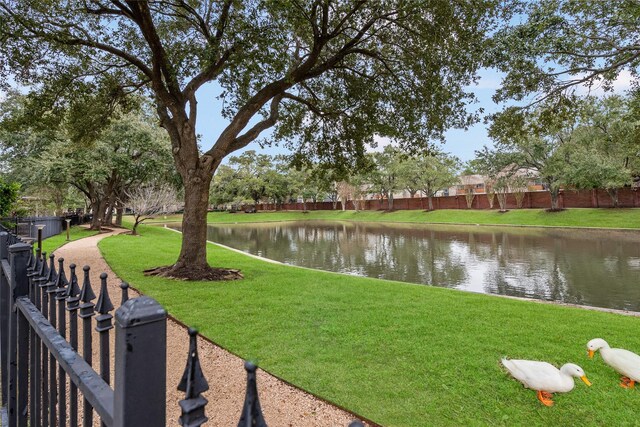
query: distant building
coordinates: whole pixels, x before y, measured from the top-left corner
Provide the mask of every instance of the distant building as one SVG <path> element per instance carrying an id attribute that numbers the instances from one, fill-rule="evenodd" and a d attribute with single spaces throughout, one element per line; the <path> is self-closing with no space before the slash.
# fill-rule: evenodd
<path id="1" fill-rule="evenodd" d="M 478 174 L 471 175 L 463 175 L 459 177 L 459 184 L 449 187 L 448 191 L 448 195 L 452 196 L 457 195 L 463 195 L 472 193 L 477 194 L 484 194 L 486 191 L 486 181 L 489 179 L 486 176 Z"/>
<path id="2" fill-rule="evenodd" d="M 480 174 L 474 174 L 470 175 L 463 175 L 459 177 L 459 183 L 453 186 L 448 189 L 448 195 L 464 195 L 472 192 L 475 194 L 485 194 L 490 181 L 488 177 Z M 534 169 L 526 168 L 517 168 L 514 172 L 515 165 L 511 165 L 504 168 L 497 176 L 509 175 L 517 177 L 526 177 L 526 183 L 527 191 L 545 191 L 547 189 L 540 177 L 539 172 Z"/>

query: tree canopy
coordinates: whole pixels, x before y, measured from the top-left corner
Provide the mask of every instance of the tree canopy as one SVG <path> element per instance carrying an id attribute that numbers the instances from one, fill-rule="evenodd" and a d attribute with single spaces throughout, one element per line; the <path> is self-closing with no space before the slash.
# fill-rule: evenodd
<path id="1" fill-rule="evenodd" d="M 515 0 L 509 4 L 515 15 L 510 24 L 495 34 L 494 65 L 506 74 L 495 98 L 499 100 L 512 99 L 539 102 L 549 97 L 553 98 L 574 93 L 578 86 L 612 89 L 616 80 L 622 74 L 635 79 L 640 65 L 640 30 L 637 24 L 639 15 L 637 0 L 622 0 L 611 2 L 596 0 Z M 534 98 L 527 98 L 533 94 Z"/>
<path id="2" fill-rule="evenodd" d="M 18 198 L 18 192 L 20 187 L 18 183 L 14 182 L 6 182 L 0 177 L 0 216 L 5 216 L 9 214 L 11 210 Z"/>
<path id="3" fill-rule="evenodd" d="M 142 108 L 125 113 L 121 111 L 110 116 L 107 124 L 102 125 L 99 132 L 77 139 L 74 118 L 65 116 L 58 118 L 56 123 L 47 122 L 47 127 L 35 117 L 29 116 L 30 97 L 13 92 L 0 104 L 0 141 L 2 148 L 0 155 L 8 176 L 21 183 L 29 195 L 48 194 L 47 199 L 53 199 L 57 214 L 61 213 L 62 205 L 69 194 L 70 186 L 87 198 L 93 210 L 94 229 L 107 221 L 106 212 L 112 212 L 117 203 L 121 208 L 126 199 L 126 192 L 133 187 L 152 180 L 159 180 L 176 186 L 178 179 L 173 169 L 168 138 L 156 125 L 152 113 Z M 89 111 L 84 115 L 93 116 L 93 112 Z M 69 115 L 74 113 L 64 111 Z"/>

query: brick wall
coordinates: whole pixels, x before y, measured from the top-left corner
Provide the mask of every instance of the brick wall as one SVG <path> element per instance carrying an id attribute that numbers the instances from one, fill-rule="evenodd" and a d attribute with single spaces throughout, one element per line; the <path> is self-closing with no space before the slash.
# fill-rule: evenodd
<path id="1" fill-rule="evenodd" d="M 599 207 L 608 208 L 613 206 L 612 200 L 605 190 L 565 190 L 560 193 L 559 203 L 562 208 L 594 208 Z M 551 203 L 550 195 L 547 191 L 526 192 L 523 202 L 523 208 L 549 208 Z M 458 196 L 433 197 L 433 209 L 468 209 L 464 195 Z M 619 207 L 640 207 L 640 188 L 621 188 L 619 192 Z M 416 198 L 406 198 L 394 199 L 394 210 L 400 210 L 426 209 L 428 205 L 428 198 L 414 197 Z M 383 200 L 366 200 L 364 204 L 364 210 L 388 210 L 388 200 Z M 489 202 L 486 194 L 479 194 L 474 197 L 472 209 L 489 209 Z M 333 202 L 321 202 L 315 203 L 307 202 L 307 210 L 333 210 Z M 303 203 L 286 203 L 277 207 L 278 210 L 303 210 Z M 506 200 L 506 209 L 516 209 L 515 196 L 508 194 Z M 273 204 L 258 204 L 257 210 L 275 210 L 276 208 Z M 347 210 L 353 210 L 353 204 L 350 200 L 346 205 Z M 499 208 L 497 197 L 494 202 L 494 210 Z M 336 209 L 342 209 L 341 203 L 338 201 Z"/>

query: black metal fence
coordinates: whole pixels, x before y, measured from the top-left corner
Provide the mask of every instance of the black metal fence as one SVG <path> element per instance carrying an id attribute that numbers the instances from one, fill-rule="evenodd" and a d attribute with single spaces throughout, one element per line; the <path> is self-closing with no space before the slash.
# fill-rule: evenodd
<path id="1" fill-rule="evenodd" d="M 121 307 L 112 314 L 114 307 L 108 293 L 106 273 L 100 275 L 100 291 L 96 303 L 90 276 L 90 266 L 84 266 L 79 274 L 74 263 L 65 268 L 65 259 L 38 252 L 15 235 L 2 231 L 0 235 L 0 366 L 2 426 L 19 427 L 92 426 L 95 414 L 103 427 L 166 426 L 166 311 L 152 298 L 145 296 L 128 299 L 128 284 L 121 283 Z M 185 398 L 179 402 L 182 414 L 178 421 L 183 427 L 198 427 L 206 422 L 205 409 L 207 401 L 202 395 L 209 387 L 201 369 L 197 349 L 197 332 L 189 328 L 190 342 L 187 364 L 178 388 L 185 393 Z M 238 427 L 266 427 L 258 397 L 255 365 L 246 361 L 247 389 Z M 99 373 L 93 369 L 93 338 L 97 338 Z M 115 387 L 111 386 L 110 360 L 115 357 Z M 115 328 L 115 349 L 110 349 L 110 335 Z M 363 426 L 359 421 L 354 421 L 350 427 Z M 78 274 L 82 276 L 82 286 Z"/>
<path id="2" fill-rule="evenodd" d="M 23 238 L 37 239 L 38 229 L 42 227 L 42 238 L 45 239 L 60 233 L 66 228 L 66 220 L 69 220 L 71 226 L 84 224 L 90 221 L 92 215 L 84 215 L 73 214 L 62 217 L 51 216 L 45 217 L 8 217 L 0 218 L 0 225 L 2 225 L 3 229 Z"/>

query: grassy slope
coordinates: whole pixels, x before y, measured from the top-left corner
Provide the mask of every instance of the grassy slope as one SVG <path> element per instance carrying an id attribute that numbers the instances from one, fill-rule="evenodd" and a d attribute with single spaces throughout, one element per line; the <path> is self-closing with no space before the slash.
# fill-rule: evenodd
<path id="1" fill-rule="evenodd" d="M 174 262 L 179 251 L 180 235 L 161 228 L 143 227 L 141 237 L 122 235 L 103 240 L 99 246 L 115 273 L 163 304 L 170 313 L 236 354 L 255 360 L 265 369 L 309 391 L 387 426 L 455 425 L 636 425 L 640 390 L 626 391 L 617 386 L 618 376 L 597 357 L 592 361 L 586 358 L 585 343 L 598 335 L 617 345 L 640 351 L 640 318 L 500 298 L 451 290 L 312 271 L 267 263 L 211 245 L 208 252 L 213 265 L 240 268 L 246 276 L 242 281 L 223 283 L 182 282 L 142 276 L 141 270 Z M 572 393 L 556 396 L 556 407 L 546 409 L 535 400 L 535 394 L 508 377 L 498 363 L 504 357 L 542 359 L 558 365 L 570 361 L 580 363 L 594 384 L 590 389 L 580 382 Z"/>
<path id="2" fill-rule="evenodd" d="M 208 215 L 208 222 L 251 222 L 316 219 L 366 221 L 438 223 L 454 223 L 543 226 L 582 227 L 626 228 L 640 228 L 640 209 L 570 209 L 560 212 L 552 213 L 539 209 L 523 209 L 500 213 L 496 210 L 440 210 L 429 212 L 418 210 L 388 212 L 378 211 L 312 211 L 305 213 L 292 211 L 282 212 L 261 212 L 254 214 L 215 212 Z M 159 218 L 150 222 L 160 223 L 181 220 L 181 216 L 170 216 L 165 219 Z"/>
<path id="3" fill-rule="evenodd" d="M 49 254 L 65 244 L 68 243 L 66 239 L 66 229 L 61 234 L 55 235 L 43 240 L 42 245 L 43 251 Z M 75 226 L 70 228 L 70 241 L 72 241 L 91 236 L 97 234 L 97 232 L 88 230 L 85 228 Z M 37 245 L 36 241 L 33 245 Z"/>

